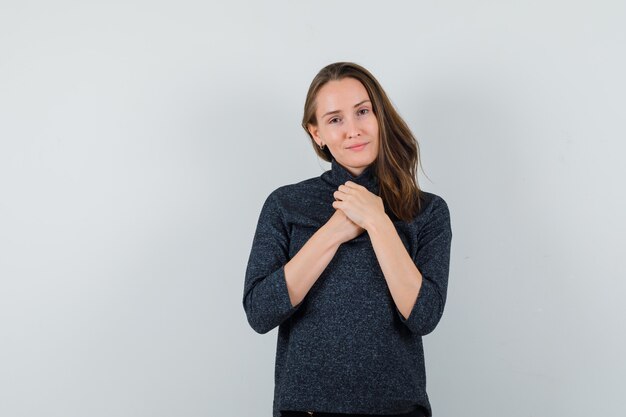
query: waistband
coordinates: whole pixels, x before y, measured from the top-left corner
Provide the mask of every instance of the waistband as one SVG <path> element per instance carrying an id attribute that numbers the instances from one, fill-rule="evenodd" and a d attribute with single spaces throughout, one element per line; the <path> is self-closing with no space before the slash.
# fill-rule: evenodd
<path id="1" fill-rule="evenodd" d="M 427 417 L 426 413 L 421 407 L 417 407 L 416 409 L 408 413 L 388 415 L 374 414 L 353 414 L 331 413 L 311 411 L 299 411 L 281 410 L 281 417 Z"/>

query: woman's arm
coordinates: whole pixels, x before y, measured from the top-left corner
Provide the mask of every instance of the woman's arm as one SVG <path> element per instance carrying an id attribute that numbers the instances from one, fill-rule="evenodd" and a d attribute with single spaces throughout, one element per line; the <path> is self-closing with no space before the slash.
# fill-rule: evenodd
<path id="1" fill-rule="evenodd" d="M 386 280 L 393 299 L 398 310 L 406 321 L 414 306 L 422 284 L 422 276 L 406 249 L 389 217 L 385 211 L 382 198 L 374 194 L 365 187 L 348 180 L 345 184 L 340 185 L 334 195 L 336 199 L 332 206 L 345 212 L 347 216 L 367 230 L 379 264 Z"/>
<path id="2" fill-rule="evenodd" d="M 284 267 L 289 295 L 293 306 L 297 306 L 301 302 L 333 258 L 341 244 L 356 237 L 366 230 L 352 222 L 341 210 L 336 210 L 325 224 L 318 229 L 297 253 Z"/>
<path id="3" fill-rule="evenodd" d="M 315 232 L 297 253 L 289 260 L 289 231 L 276 196 L 274 192 L 266 199 L 260 214 L 247 266 L 244 287 L 243 305 L 250 325 L 256 332 L 265 333 L 279 325 L 296 311 L 301 302 L 335 255 L 340 244 L 355 237 L 365 231 L 345 216 L 340 210 L 336 210 L 329 220 Z"/>
<path id="4" fill-rule="evenodd" d="M 284 267 L 286 281 L 290 299 L 293 306 L 299 305 L 314 284 L 321 275 L 335 255 L 341 242 L 338 241 L 335 234 L 331 231 L 327 222 L 315 232 L 304 245 Z"/>
<path id="5" fill-rule="evenodd" d="M 416 253 L 414 259 L 409 255 L 393 224 L 386 214 L 374 217 L 366 227 L 378 261 L 383 272 L 401 320 L 412 332 L 423 336 L 433 331 L 442 317 L 447 295 L 447 291 L 452 233 L 450 223 L 450 214 L 446 202 L 438 196 L 430 211 L 427 223 L 418 232 Z"/>
<path id="6" fill-rule="evenodd" d="M 376 256 L 389 288 L 401 320 L 412 332 L 422 335 L 430 333 L 436 326 L 442 316 L 446 300 L 452 233 L 450 223 L 450 213 L 446 202 L 441 197 L 433 195 L 432 205 L 427 212 L 428 219 L 418 232 L 416 254 L 414 258 L 409 255 L 397 232 L 393 223 L 386 214 L 382 198 L 372 193 L 365 187 L 348 180 L 333 193 L 336 200 L 332 205 L 344 213 L 355 223 L 367 230 Z"/>
<path id="7" fill-rule="evenodd" d="M 419 292 L 422 285 L 423 277 L 408 253 L 390 218 L 385 214 L 372 222 L 367 229 L 376 256 L 396 306 L 404 318 L 408 318 L 418 297 Z"/>

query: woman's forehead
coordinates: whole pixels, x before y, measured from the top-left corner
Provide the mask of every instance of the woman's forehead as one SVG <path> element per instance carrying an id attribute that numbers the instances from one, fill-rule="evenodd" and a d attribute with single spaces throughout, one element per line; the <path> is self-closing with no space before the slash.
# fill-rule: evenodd
<path id="1" fill-rule="evenodd" d="M 364 86 L 357 80 L 353 78 L 345 78 L 341 80 L 333 80 L 326 83 L 319 91 L 316 98 L 318 111 L 322 110 L 326 111 L 341 110 L 345 110 L 365 101 L 369 100 L 369 96 Z"/>

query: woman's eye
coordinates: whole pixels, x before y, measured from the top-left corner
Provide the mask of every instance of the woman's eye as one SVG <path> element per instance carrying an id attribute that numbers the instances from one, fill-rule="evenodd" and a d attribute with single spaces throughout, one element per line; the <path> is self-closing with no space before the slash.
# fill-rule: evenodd
<path id="1" fill-rule="evenodd" d="M 369 109 L 365 108 L 363 109 L 361 109 L 357 112 L 361 115 L 367 114 L 369 111 Z"/>
<path id="2" fill-rule="evenodd" d="M 335 123 L 339 121 L 339 118 L 335 118 L 337 117 L 330 119 L 329 122 L 330 124 Z"/>

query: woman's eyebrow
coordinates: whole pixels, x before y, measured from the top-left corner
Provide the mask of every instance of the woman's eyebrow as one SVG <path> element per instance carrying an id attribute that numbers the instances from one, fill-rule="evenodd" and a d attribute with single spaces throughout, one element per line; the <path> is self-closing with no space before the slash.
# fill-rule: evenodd
<path id="1" fill-rule="evenodd" d="M 338 110 L 333 110 L 335 111 L 330 111 L 326 113 L 323 116 L 322 114 L 322 118 L 324 118 L 328 115 L 339 113 L 341 112 Z"/>
<path id="2" fill-rule="evenodd" d="M 342 111 L 338 110 L 334 110 L 332 111 L 327 112 L 320 118 L 323 118 L 327 116 L 327 115 L 339 113 Z M 370 102 L 369 98 L 364 100 L 354 105 L 355 108 L 367 102 Z"/>

